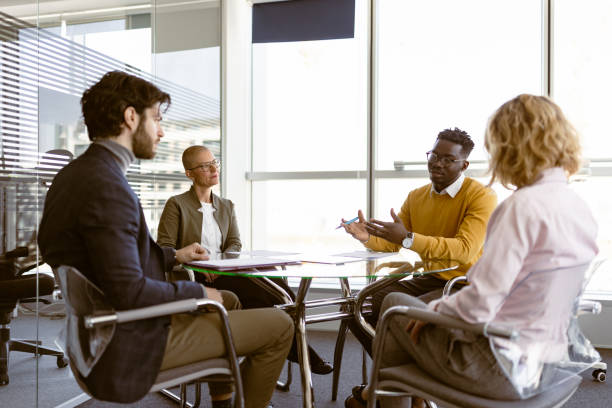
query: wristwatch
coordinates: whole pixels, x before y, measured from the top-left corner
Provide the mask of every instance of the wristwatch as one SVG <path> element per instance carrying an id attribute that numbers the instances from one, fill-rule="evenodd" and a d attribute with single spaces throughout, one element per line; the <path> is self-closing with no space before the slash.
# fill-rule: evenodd
<path id="1" fill-rule="evenodd" d="M 412 232 L 408 232 L 407 236 L 403 239 L 402 243 L 402 247 L 408 249 L 412 246 L 413 242 L 413 234 Z"/>

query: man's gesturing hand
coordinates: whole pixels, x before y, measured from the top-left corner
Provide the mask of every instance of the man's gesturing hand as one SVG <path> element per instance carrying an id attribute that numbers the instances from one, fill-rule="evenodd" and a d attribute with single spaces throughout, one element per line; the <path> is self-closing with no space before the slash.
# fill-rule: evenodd
<path id="1" fill-rule="evenodd" d="M 386 240 L 400 245 L 408 233 L 401 220 L 395 213 L 392 208 L 390 212 L 393 222 L 385 222 L 373 219 L 365 223 L 365 228 L 368 233 L 375 236 L 380 237 Z"/>
<path id="2" fill-rule="evenodd" d="M 368 241 L 369 235 L 365 227 L 366 221 L 361 210 L 358 210 L 358 221 L 354 222 L 350 224 L 345 224 L 346 220 L 344 219 L 340 220 L 343 222 L 341 224 L 345 231 L 351 235 L 356 239 L 362 242 Z"/>

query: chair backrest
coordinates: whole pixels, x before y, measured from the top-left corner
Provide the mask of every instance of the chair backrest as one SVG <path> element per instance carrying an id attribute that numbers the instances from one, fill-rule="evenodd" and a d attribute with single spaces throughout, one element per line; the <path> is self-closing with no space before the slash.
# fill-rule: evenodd
<path id="1" fill-rule="evenodd" d="M 115 325 L 111 324 L 88 329 L 84 325 L 84 317 L 94 315 L 113 313 L 113 308 L 108 304 L 102 291 L 75 268 L 68 266 L 60 266 L 54 270 L 66 305 L 66 351 L 71 362 L 71 367 L 75 367 L 80 375 L 87 377 L 103 353 L 110 342 L 114 333 Z"/>
<path id="2" fill-rule="evenodd" d="M 600 360 L 600 356 L 580 330 L 576 318 L 578 313 L 581 296 L 591 271 L 601 263 L 597 259 L 593 261 L 568 267 L 539 270 L 532 272 L 514 286 L 513 290 L 502 307 L 512 310 L 518 315 L 530 317 L 529 324 L 521 329 L 520 337 L 517 342 L 512 343 L 499 340 L 491 342 L 492 350 L 508 379 L 524 399 L 557 385 L 569 377 L 587 369 L 595 362 Z"/>

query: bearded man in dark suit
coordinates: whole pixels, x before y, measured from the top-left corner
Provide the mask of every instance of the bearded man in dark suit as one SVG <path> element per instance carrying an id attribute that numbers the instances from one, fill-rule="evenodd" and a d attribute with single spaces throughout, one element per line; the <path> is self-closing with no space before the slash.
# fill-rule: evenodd
<path id="1" fill-rule="evenodd" d="M 103 76 L 101 80 L 83 93 L 81 105 L 91 144 L 87 151 L 60 171 L 54 180 L 46 197 L 38 241 L 44 260 L 53 267 L 68 265 L 75 267 L 102 290 L 108 303 L 117 310 L 139 308 L 183 299 L 207 297 L 223 303 L 227 309 L 239 308 L 240 304 L 231 292 L 218 291 L 190 281 L 166 282 L 165 275 L 175 264 L 206 258 L 206 252 L 197 242 L 178 250 L 158 246 L 150 236 L 139 200 L 126 179 L 127 168 L 136 159 L 152 159 L 164 133 L 161 126 L 162 112 L 170 103 L 170 96 L 146 80 L 115 70 Z M 118 325 L 108 346 L 84 382 L 95 398 L 119 402 L 131 402 L 141 398 L 148 392 L 160 370 L 220 356 L 225 354 L 219 320 L 211 314 L 200 315 L 180 314 Z M 294 330 L 292 320 L 282 311 L 273 309 L 229 310 L 229 318 L 237 353 L 247 357 L 241 368 L 247 407 L 262 408 L 268 404 L 291 344 Z M 213 407 L 230 407 L 231 384 L 210 384 Z"/>

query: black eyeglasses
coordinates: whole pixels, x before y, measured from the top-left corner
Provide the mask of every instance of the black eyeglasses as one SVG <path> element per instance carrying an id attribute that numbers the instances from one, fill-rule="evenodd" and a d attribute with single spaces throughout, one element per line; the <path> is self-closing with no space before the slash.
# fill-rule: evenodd
<path id="1" fill-rule="evenodd" d="M 218 169 L 220 166 L 220 161 L 216 159 L 211 161 L 203 163 L 187 170 L 193 171 L 194 170 L 199 169 L 203 171 L 204 172 L 209 172 L 213 170 L 211 169 Z"/>
<path id="2" fill-rule="evenodd" d="M 445 167 L 449 166 L 453 163 L 458 162 L 465 161 L 465 159 L 453 159 L 447 156 L 438 156 L 435 152 L 431 151 L 427 151 L 429 152 L 426 152 L 427 160 L 432 163 L 437 162 L 441 164 L 441 165 Z"/>

